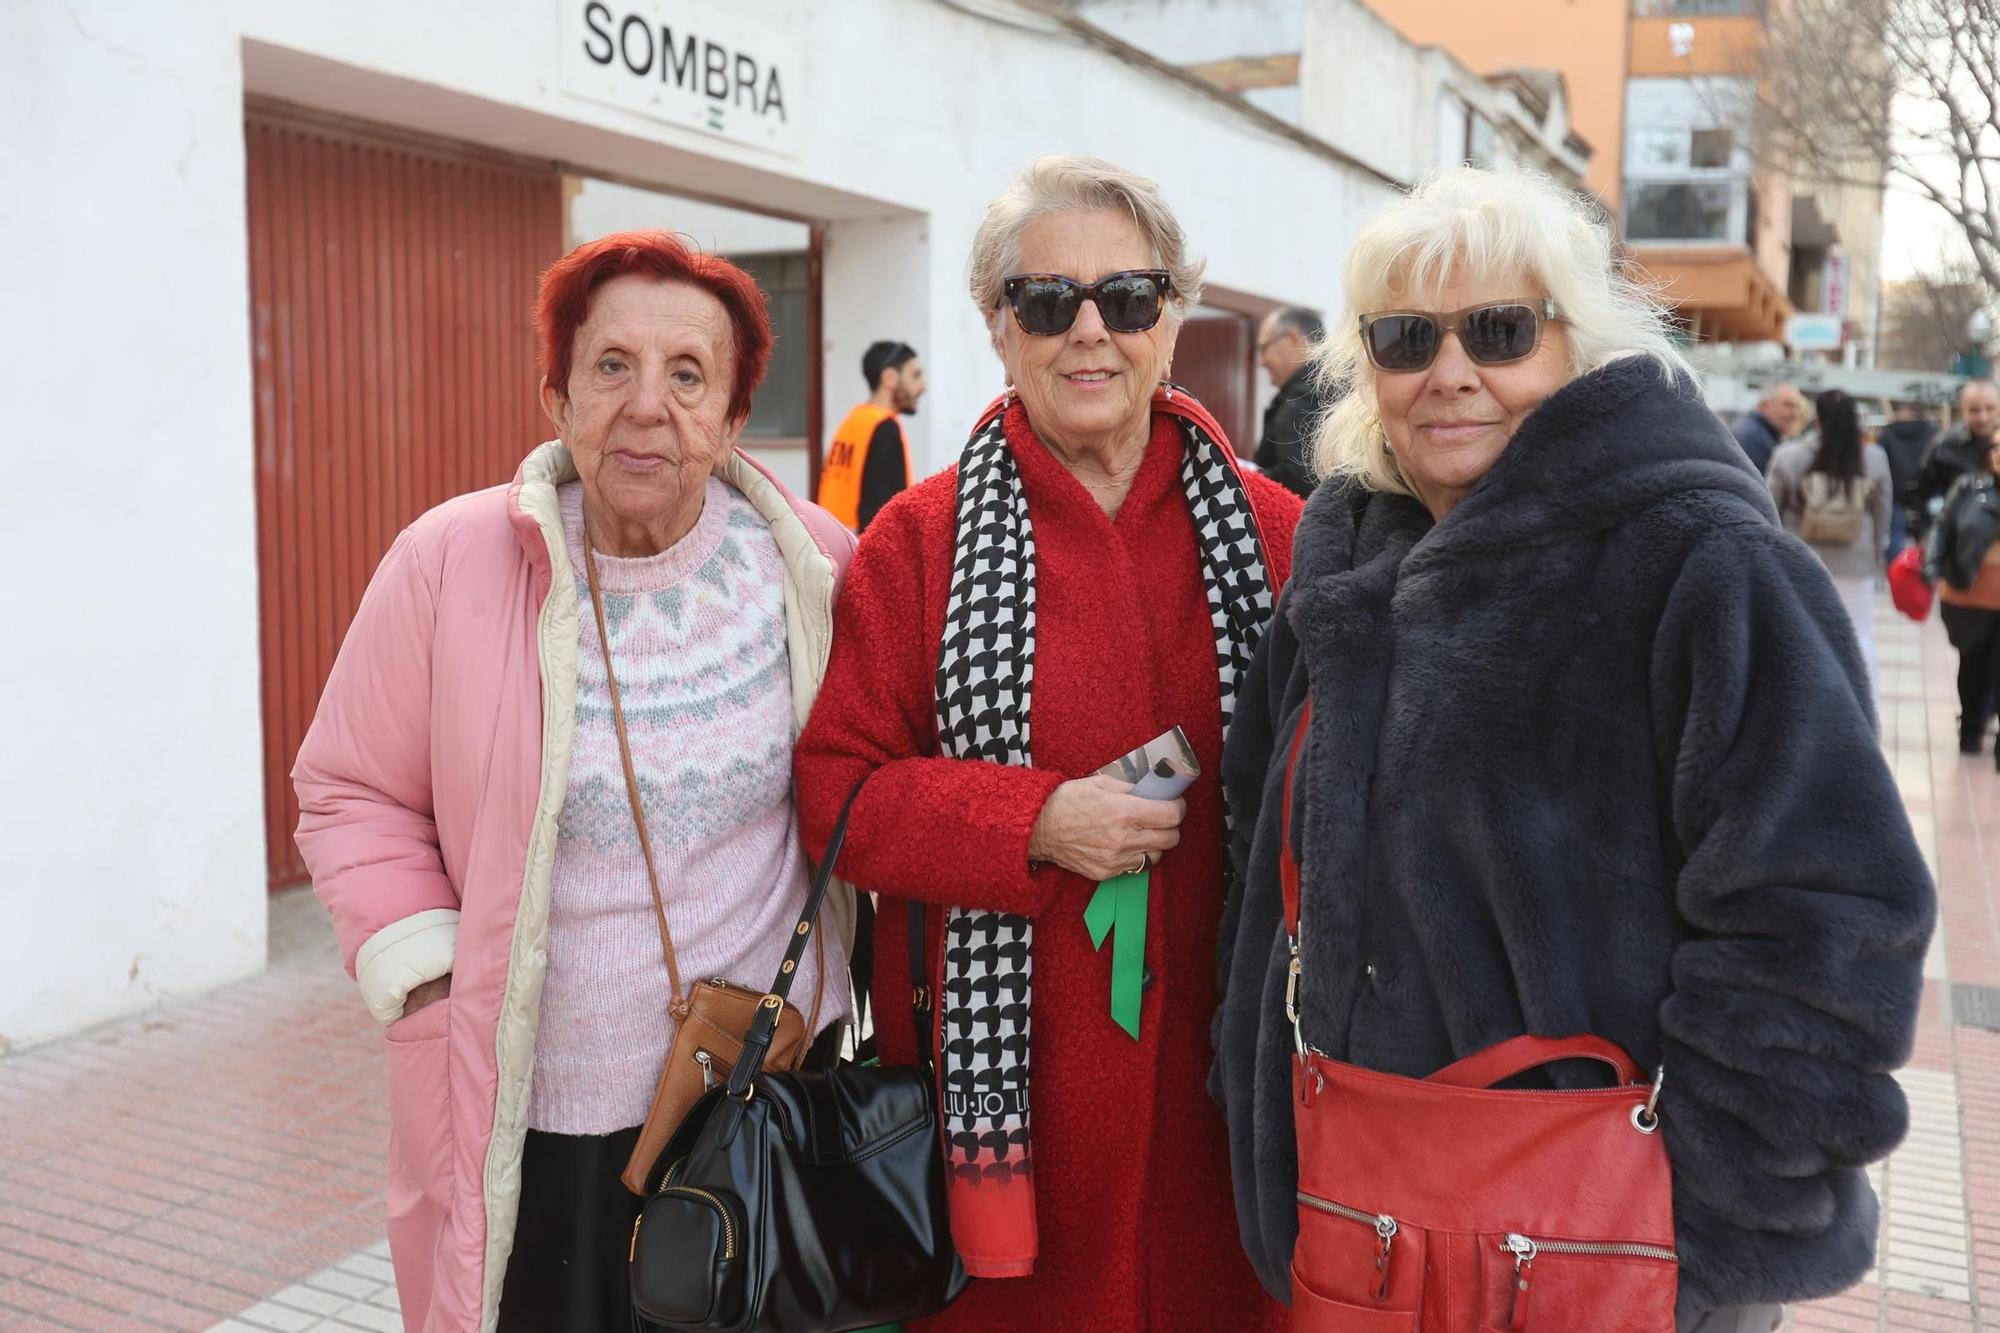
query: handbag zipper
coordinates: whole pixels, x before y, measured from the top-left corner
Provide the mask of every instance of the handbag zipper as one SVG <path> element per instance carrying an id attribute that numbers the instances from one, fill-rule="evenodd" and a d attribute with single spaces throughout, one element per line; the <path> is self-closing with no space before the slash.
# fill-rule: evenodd
<path id="1" fill-rule="evenodd" d="M 722 1221 L 725 1241 L 724 1260 L 732 1260 L 735 1256 L 735 1236 L 733 1223 L 727 1208 L 718 1197 L 703 1188 L 684 1186 L 673 1186 L 662 1189 L 661 1193 L 672 1192 L 682 1192 L 704 1199 L 718 1212 Z M 636 1227 L 634 1243 L 636 1247 Z"/>
<path id="2" fill-rule="evenodd" d="M 733 1222 L 727 1208 L 717 1196 L 702 1188 L 673 1185 L 674 1176 L 686 1162 L 685 1157 L 671 1164 L 655 1197 L 676 1191 L 687 1193 L 702 1198 L 715 1208 L 722 1220 L 725 1239 L 725 1261 L 735 1258 L 735 1239 Z M 628 1257 L 628 1263 L 635 1259 L 637 1240 L 644 1212 L 635 1220 Z"/>
<path id="3" fill-rule="evenodd" d="M 1381 1243 L 1374 1263 L 1378 1276 L 1375 1300 L 1386 1300 L 1389 1291 L 1393 1244 L 1399 1229 L 1399 1222 L 1388 1214 L 1371 1214 L 1299 1190 L 1295 1196 L 1299 1203 L 1341 1218 L 1373 1227 Z"/>
<path id="4" fill-rule="evenodd" d="M 705 1049 L 696 1049 L 693 1059 L 701 1067 L 704 1092 L 712 1090 L 715 1085 L 712 1055 Z"/>
<path id="5" fill-rule="evenodd" d="M 1669 1248 L 1637 1243 L 1597 1242 L 1578 1242 L 1534 1239 L 1517 1233 L 1510 1233 L 1499 1242 L 1499 1249 L 1514 1257 L 1514 1277 L 1508 1329 L 1521 1330 L 1526 1328 L 1527 1305 L 1534 1262 L 1539 1254 L 1640 1258 L 1678 1262 L 1677 1252 Z"/>
<path id="6" fill-rule="evenodd" d="M 1538 1254 L 1645 1258 L 1678 1262 L 1677 1252 L 1670 1248 L 1639 1243 L 1589 1242 L 1575 1242 L 1533 1239 L 1519 1234 L 1509 1234 L 1501 1243 L 1500 1248 L 1516 1255 L 1518 1260 L 1524 1254 L 1530 1262 Z"/>

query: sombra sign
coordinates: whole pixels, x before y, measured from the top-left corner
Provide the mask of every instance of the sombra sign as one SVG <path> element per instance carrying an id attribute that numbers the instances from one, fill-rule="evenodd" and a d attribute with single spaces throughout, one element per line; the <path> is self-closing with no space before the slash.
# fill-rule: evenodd
<path id="1" fill-rule="evenodd" d="M 722 4 L 694 5 L 681 0 L 557 0 L 563 7 L 560 66 L 562 89 L 567 93 L 628 110 L 674 125 L 706 131 L 783 152 L 793 152 L 803 86 L 799 45 L 775 30 L 755 26 Z"/>

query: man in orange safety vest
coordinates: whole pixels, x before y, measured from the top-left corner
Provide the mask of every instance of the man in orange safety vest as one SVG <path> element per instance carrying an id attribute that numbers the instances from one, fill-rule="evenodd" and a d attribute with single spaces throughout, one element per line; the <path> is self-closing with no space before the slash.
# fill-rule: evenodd
<path id="1" fill-rule="evenodd" d="M 877 341 L 868 348 L 862 360 L 863 375 L 870 387 L 870 397 L 850 411 L 832 437 L 820 474 L 816 501 L 849 528 L 860 533 L 888 500 L 911 484 L 912 474 L 908 440 L 898 417 L 914 412 L 926 386 L 922 364 L 913 348 L 899 341 Z"/>

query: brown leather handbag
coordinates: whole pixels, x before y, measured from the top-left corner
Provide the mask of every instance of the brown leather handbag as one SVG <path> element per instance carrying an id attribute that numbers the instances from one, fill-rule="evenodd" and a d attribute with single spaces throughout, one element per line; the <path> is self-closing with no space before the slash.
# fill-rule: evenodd
<path id="1" fill-rule="evenodd" d="M 725 1084 L 741 1055 L 746 1036 L 766 993 L 716 978 L 700 980 L 684 991 L 665 910 L 631 752 L 611 653 L 594 549 L 585 537 L 585 566 L 597 624 L 628 795 L 646 867 L 671 989 L 669 1013 L 677 1028 L 643 1127 L 621 1179 L 633 1194 L 647 1195 L 647 1178 L 662 1150 L 696 1101 L 709 1089 Z M 802 1019 L 795 1007 L 785 1004 L 763 1066 L 792 1071 L 803 1060 L 818 1022 L 825 986 L 824 944 L 815 931 L 816 987 L 810 1018 Z M 783 966 L 788 975 L 794 964 L 788 960 Z"/>

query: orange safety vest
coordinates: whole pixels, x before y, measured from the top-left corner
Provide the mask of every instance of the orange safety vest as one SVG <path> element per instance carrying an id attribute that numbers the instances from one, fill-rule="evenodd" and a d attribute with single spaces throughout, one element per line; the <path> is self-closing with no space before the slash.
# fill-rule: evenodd
<path id="1" fill-rule="evenodd" d="M 884 420 L 896 420 L 903 447 L 905 478 L 911 478 L 912 472 L 907 435 L 893 410 L 862 402 L 850 412 L 833 435 L 820 475 L 816 502 L 852 531 L 859 531 L 861 486 L 873 434 Z"/>

